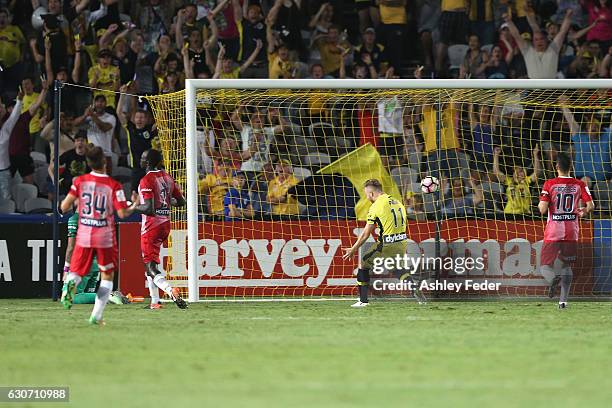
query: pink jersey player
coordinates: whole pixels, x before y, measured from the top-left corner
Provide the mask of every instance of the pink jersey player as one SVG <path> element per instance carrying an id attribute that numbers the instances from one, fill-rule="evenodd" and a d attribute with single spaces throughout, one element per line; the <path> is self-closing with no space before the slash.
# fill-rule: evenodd
<path id="1" fill-rule="evenodd" d="M 141 167 L 147 169 L 147 173 L 141 180 L 138 188 L 139 194 L 133 194 L 134 203 L 132 207 L 136 213 L 142 214 L 141 241 L 141 247 L 143 259 L 145 266 L 145 272 L 151 297 L 150 309 L 157 309 L 161 308 L 158 289 L 161 289 L 171 297 L 179 308 L 187 308 L 187 303 L 181 298 L 179 288 L 172 288 L 158 267 L 160 263 L 160 250 L 163 242 L 167 240 L 171 229 L 170 210 L 172 206 L 182 207 L 186 204 L 182 194 L 172 177 L 165 172 L 162 167 L 162 154 L 158 150 L 150 149 L 143 153 L 141 159 Z"/>
<path id="2" fill-rule="evenodd" d="M 554 297 L 557 287 L 561 285 L 559 309 L 566 309 L 573 275 L 571 265 L 577 258 L 577 250 L 579 235 L 579 219 L 594 209 L 594 204 L 588 188 L 584 182 L 568 175 L 571 169 L 571 159 L 569 155 L 563 152 L 557 153 L 556 168 L 558 176 L 545 182 L 541 193 L 538 207 L 542 215 L 548 215 L 541 255 L 541 267 L 542 275 L 551 282 L 548 295 Z M 580 207 L 581 201 L 585 207 Z"/>
<path id="3" fill-rule="evenodd" d="M 90 324 L 104 324 L 102 317 L 103 312 L 113 287 L 114 272 L 117 267 L 117 241 L 115 235 L 115 211 L 120 218 L 128 217 L 134 210 L 127 207 L 127 202 L 121 185 L 106 174 L 106 160 L 103 150 L 99 147 L 89 147 L 86 153 L 87 164 L 93 171 L 88 174 L 75 178 L 68 194 L 61 204 L 61 212 L 67 212 L 73 208 L 74 204 L 78 201 L 79 226 L 76 238 L 76 244 L 70 262 L 70 271 L 66 277 L 62 291 L 61 301 L 65 308 L 71 308 L 76 291 L 76 287 L 84 276 L 89 272 L 95 255 L 101 274 L 101 278 L 93 310 L 89 320 Z"/>
<path id="4" fill-rule="evenodd" d="M 98 255 L 98 260 L 101 271 L 110 272 L 116 268 L 116 244 L 114 210 L 127 209 L 127 202 L 121 184 L 107 175 L 92 171 L 91 173 L 75 178 L 68 194 L 78 199 L 79 227 L 77 233 L 75 250 L 71 260 L 70 270 L 81 276 L 86 275 L 90 269 L 95 248 Z"/>
<path id="5" fill-rule="evenodd" d="M 579 221 L 581 209 L 579 207 L 580 199 L 585 203 L 593 201 L 588 188 L 583 181 L 567 176 L 562 176 L 547 180 L 544 185 L 539 199 L 549 203 L 548 210 L 548 218 L 544 236 L 544 242 L 563 241 L 577 241 L 579 237 Z"/>

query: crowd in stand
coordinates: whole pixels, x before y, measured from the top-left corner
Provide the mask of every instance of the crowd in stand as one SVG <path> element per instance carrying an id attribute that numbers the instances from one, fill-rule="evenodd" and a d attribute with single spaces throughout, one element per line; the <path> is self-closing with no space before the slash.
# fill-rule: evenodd
<path id="1" fill-rule="evenodd" d="M 187 78 L 448 78 L 610 78 L 612 73 L 612 3 L 607 0 L 530 1 L 526 0 L 353 0 L 335 1 L 271 0 L 0 0 L 0 201 L 0 211 L 10 199 L 18 203 L 14 210 L 25 212 L 26 185 L 36 185 L 34 196 L 50 197 L 53 191 L 53 80 L 63 81 L 60 128 L 60 194 L 66 194 L 72 178 L 88 170 L 83 156 L 88 142 L 101 147 L 107 156 L 107 171 L 125 183 L 127 190 L 135 189 L 144 172 L 138 161 L 142 151 L 156 145 L 156 128 L 148 102 L 133 95 L 165 94 L 181 90 Z M 563 108 L 556 117 L 510 105 L 495 109 L 483 104 L 445 104 L 438 124 L 435 106 L 407 107 L 392 97 L 352 110 L 352 132 L 325 139 L 327 122 L 310 106 L 306 116 L 280 105 L 256 110 L 239 105 L 227 120 L 230 130 L 206 129 L 201 155 L 210 162 L 202 164 L 200 191 L 208 197 L 205 211 L 213 217 L 229 219 L 299 215 L 305 210 L 289 192 L 305 174 L 302 158 L 314 152 L 334 158 L 368 141 L 377 147 L 392 174 L 396 175 L 407 205 L 414 215 L 427 211 L 427 200 L 411 184 L 425 173 L 440 176 L 443 195 L 442 212 L 449 216 L 470 216 L 482 211 L 502 211 L 509 215 L 530 214 L 538 180 L 552 175 L 555 151 L 566 150 L 575 153 L 575 171 L 598 191 L 607 191 L 612 177 L 609 118 Z M 415 171 L 416 177 L 401 178 L 404 167 Z M 436 130 L 442 125 L 442 137 L 437 147 Z M 494 194 L 505 192 L 503 200 Z"/>

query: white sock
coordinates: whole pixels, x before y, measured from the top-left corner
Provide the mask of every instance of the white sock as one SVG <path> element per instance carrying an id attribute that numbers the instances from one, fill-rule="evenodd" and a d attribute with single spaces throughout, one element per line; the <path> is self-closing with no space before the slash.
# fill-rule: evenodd
<path id="1" fill-rule="evenodd" d="M 65 282 L 74 281 L 76 287 L 81 281 L 83 279 L 77 274 L 73 272 L 70 272 L 67 277 Z"/>
<path id="2" fill-rule="evenodd" d="M 157 287 L 150 276 L 146 275 L 150 295 L 151 299 L 151 304 L 159 303 L 160 300 L 158 288 Z"/>
<path id="3" fill-rule="evenodd" d="M 167 294 L 172 297 L 172 288 L 163 275 L 164 274 L 157 274 L 153 279 L 153 281 L 157 287 L 163 291 Z"/>
<path id="4" fill-rule="evenodd" d="M 108 300 L 113 287 L 113 281 L 101 280 L 97 293 L 93 310 L 92 311 L 92 316 L 98 321 L 102 319 L 103 312 Z"/>

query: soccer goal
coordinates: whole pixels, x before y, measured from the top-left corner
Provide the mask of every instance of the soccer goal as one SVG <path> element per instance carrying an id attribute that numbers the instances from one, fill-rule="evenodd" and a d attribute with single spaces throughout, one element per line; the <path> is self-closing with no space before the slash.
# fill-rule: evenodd
<path id="1" fill-rule="evenodd" d="M 498 286 L 431 287 L 430 294 L 441 297 L 544 296 L 552 277 L 541 274 L 540 257 L 545 221 L 536 208 L 543 181 L 556 176 L 555 159 L 559 152 L 569 153 L 575 162 L 573 174 L 588 181 L 597 210 L 581 223 L 578 260 L 574 268 L 573 296 L 609 296 L 612 288 L 611 188 L 611 80 L 243 80 L 187 80 L 185 92 L 149 97 L 159 132 L 167 169 L 187 193 L 187 209 L 173 209 L 173 229 L 162 264 L 173 284 L 187 289 L 190 303 L 202 299 L 299 299 L 355 295 L 357 259 L 342 260 L 342 248 L 350 246 L 364 226 L 369 203 L 363 196 L 363 181 L 377 177 L 388 194 L 406 204 L 408 255 L 426 260 L 419 269 L 420 279 L 452 283 L 493 284 Z M 371 287 L 376 296 L 406 296 L 400 286 Z M 422 189 L 421 179 L 430 176 L 438 180 L 438 192 Z M 396 275 L 385 269 L 375 276 L 388 283 L 398 282 Z M 369 245 L 377 245 L 373 236 Z"/>

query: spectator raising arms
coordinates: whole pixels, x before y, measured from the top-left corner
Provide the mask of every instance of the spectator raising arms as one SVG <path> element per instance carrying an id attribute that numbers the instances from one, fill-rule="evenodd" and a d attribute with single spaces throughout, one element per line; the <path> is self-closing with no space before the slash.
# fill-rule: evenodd
<path id="1" fill-rule="evenodd" d="M 115 66 L 111 65 L 112 52 L 108 50 L 104 49 L 98 52 L 97 57 L 98 62 L 88 70 L 88 74 L 89 86 L 93 88 L 102 89 L 102 91 L 98 90 L 94 90 L 94 98 L 100 96 L 104 96 L 105 103 L 112 107 L 115 107 L 115 92 L 119 90 L 120 80 L 120 76 L 119 69 Z"/>
<path id="2" fill-rule="evenodd" d="M 532 198 L 530 190 L 530 185 L 536 182 L 541 169 L 538 144 L 533 151 L 533 173 L 529 175 L 526 174 L 525 168 L 515 165 L 512 177 L 506 176 L 500 169 L 499 157 L 501 153 L 501 149 L 497 146 L 494 150 L 493 163 L 493 171 L 495 175 L 501 183 L 505 183 L 506 187 L 506 204 L 504 208 L 504 213 L 517 215 L 524 214 L 531 214 L 532 202 Z"/>
<path id="3" fill-rule="evenodd" d="M 575 159 L 574 163 L 575 171 L 575 177 L 585 182 L 588 187 L 592 187 L 594 182 L 612 180 L 612 138 L 610 133 L 610 129 L 602 129 L 602 125 L 593 112 L 583 114 L 583 119 L 584 125 L 580 126 L 571 110 L 568 107 L 568 99 L 562 96 L 560 100 L 564 117 L 569 126 L 575 154 Z"/>
<path id="4" fill-rule="evenodd" d="M 9 153 L 9 142 L 11 134 L 20 116 L 23 95 L 21 91 L 18 95 L 14 105 L 9 105 L 7 109 L 6 105 L 0 100 L 0 198 L 5 199 L 10 199 L 11 197 L 10 189 L 11 181 L 11 165 Z"/>
<path id="5" fill-rule="evenodd" d="M 95 96 L 93 105 L 88 106 L 82 116 L 75 119 L 74 124 L 78 126 L 84 123 L 87 125 L 87 135 L 89 143 L 102 148 L 107 162 L 106 169 L 109 174 L 112 174 L 112 156 L 113 136 L 116 123 L 116 117 L 106 111 L 107 103 L 104 95 L 100 94 Z"/>
<path id="6" fill-rule="evenodd" d="M 557 73 L 559 58 L 559 54 L 571 24 L 572 9 L 568 9 L 558 34 L 549 45 L 546 33 L 538 29 L 533 35 L 533 43 L 529 44 L 521 35 L 509 14 L 505 14 L 504 18 L 512 36 L 524 58 L 527 69 L 527 74 L 530 79 L 542 79 L 547 78 L 551 79 L 556 77 Z"/>
<path id="7" fill-rule="evenodd" d="M 249 67 L 245 70 L 244 77 L 257 78 L 268 78 L 268 64 L 266 52 L 267 46 L 266 42 L 267 30 L 260 4 L 253 4 L 248 1 L 243 1 L 243 5 L 242 12 L 236 14 L 236 19 L 240 29 L 241 42 L 242 46 L 241 51 L 241 61 L 253 54 L 259 43 L 263 44 L 262 45 Z M 238 0 L 233 0 L 235 9 L 239 8 L 239 4 Z"/>
<path id="8" fill-rule="evenodd" d="M 37 113 L 45 101 L 47 89 L 47 83 L 43 80 L 43 87 L 40 94 L 37 94 L 36 99 L 27 105 L 27 110 L 23 104 L 22 112 L 17 121 L 10 135 L 9 148 L 11 174 L 13 178 L 18 170 L 25 183 L 33 184 L 34 163 L 30 155 L 31 150 L 30 139 L 31 141 L 30 131 L 32 118 L 36 117 Z M 25 100 L 25 89 L 20 96 Z"/>
<path id="9" fill-rule="evenodd" d="M 131 90 L 127 85 L 123 85 L 120 90 L 121 92 L 116 111 L 117 116 L 127 135 L 129 152 L 128 159 L 128 163 L 132 170 L 132 179 L 131 181 L 132 191 L 137 191 L 139 183 L 146 173 L 146 169 L 141 167 L 141 162 L 140 158 L 144 152 L 152 148 L 152 141 L 157 135 L 157 130 L 155 125 L 149 124 L 149 112 L 137 108 L 136 98 L 132 96 L 127 96 L 126 93 Z M 125 109 L 127 104 L 127 112 Z"/>

